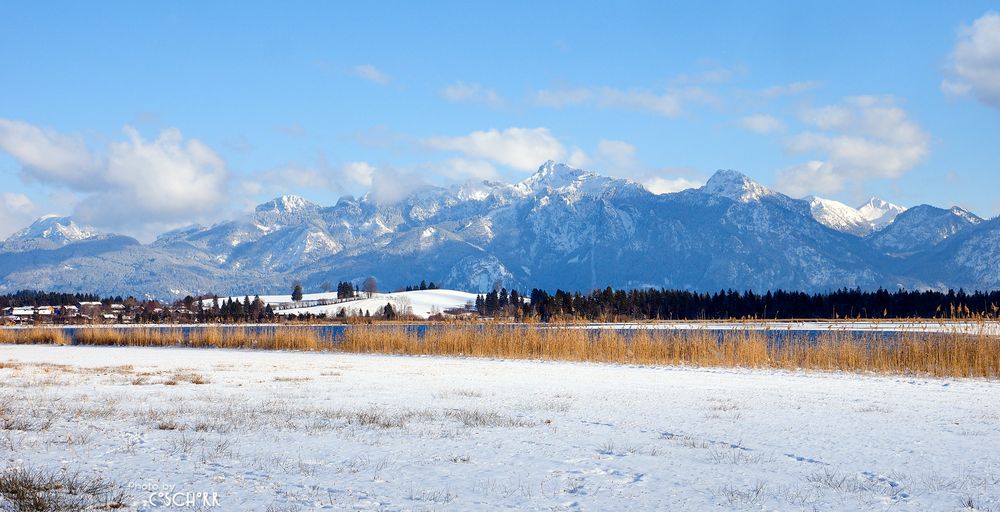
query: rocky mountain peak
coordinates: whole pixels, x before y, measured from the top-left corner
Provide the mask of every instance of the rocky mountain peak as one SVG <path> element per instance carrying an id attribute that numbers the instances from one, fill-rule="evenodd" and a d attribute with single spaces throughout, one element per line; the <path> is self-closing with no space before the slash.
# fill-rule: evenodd
<path id="1" fill-rule="evenodd" d="M 47 215 L 38 219 L 29 226 L 17 232 L 7 239 L 8 242 L 17 241 L 25 241 L 31 239 L 46 239 L 62 245 L 90 238 L 100 234 L 97 230 L 90 227 L 78 225 L 70 216 Z"/>
<path id="2" fill-rule="evenodd" d="M 857 208 L 858 212 L 866 219 L 873 224 L 874 230 L 880 230 L 895 220 L 895 217 L 907 209 L 876 197 L 872 197 L 868 201 Z"/>
<path id="3" fill-rule="evenodd" d="M 741 173 L 734 170 L 718 170 L 701 189 L 710 194 L 729 198 L 735 201 L 744 203 L 756 201 L 766 196 L 776 194 L 774 192 Z"/>
<path id="4" fill-rule="evenodd" d="M 583 170 L 575 168 L 563 163 L 559 163 L 549 160 L 542 165 L 535 173 L 518 184 L 518 188 L 525 192 L 537 191 L 546 188 L 558 189 L 570 186 L 580 181 L 598 176 L 596 174 Z"/>

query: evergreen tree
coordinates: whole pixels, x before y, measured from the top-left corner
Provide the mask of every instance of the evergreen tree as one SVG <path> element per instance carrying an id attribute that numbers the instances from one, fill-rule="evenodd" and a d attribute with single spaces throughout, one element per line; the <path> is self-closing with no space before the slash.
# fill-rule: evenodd
<path id="1" fill-rule="evenodd" d="M 337 293 L 338 299 L 353 298 L 355 290 L 353 284 L 349 282 L 339 282 L 337 288 Z"/>

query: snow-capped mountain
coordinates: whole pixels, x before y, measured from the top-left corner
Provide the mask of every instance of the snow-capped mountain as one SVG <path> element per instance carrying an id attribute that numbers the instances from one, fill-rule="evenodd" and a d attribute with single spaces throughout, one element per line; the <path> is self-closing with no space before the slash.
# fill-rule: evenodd
<path id="1" fill-rule="evenodd" d="M 2 245 L 2 250 L 7 252 L 24 251 L 35 249 L 54 249 L 65 245 L 99 236 L 100 234 L 96 229 L 85 226 L 80 226 L 69 217 L 54 215 L 48 215 L 38 219 L 29 226 L 11 235 Z"/>
<path id="2" fill-rule="evenodd" d="M 949 237 L 931 249 L 915 255 L 906 261 L 906 266 L 903 270 L 911 274 L 923 276 L 923 281 L 927 286 L 940 289 L 955 288 L 963 288 L 967 290 L 1000 289 L 1000 217 L 986 221 L 982 221 Z"/>
<path id="3" fill-rule="evenodd" d="M 865 236 L 876 230 L 873 222 L 858 210 L 838 201 L 812 196 L 804 198 L 809 203 L 812 216 L 819 222 L 835 230 L 859 236 Z"/>
<path id="4" fill-rule="evenodd" d="M 814 291 L 845 287 L 918 286 L 928 281 L 920 271 L 901 273 L 898 261 L 861 234 L 901 208 L 873 201 L 866 213 L 820 198 L 794 199 L 774 191 L 735 171 L 718 171 L 703 187 L 660 196 L 629 180 L 612 178 L 548 161 L 532 175 L 515 184 L 491 181 L 450 187 L 426 186 L 395 203 L 386 204 L 369 195 L 360 198 L 344 197 L 332 206 L 321 206 L 296 196 L 284 196 L 262 204 L 242 218 L 207 226 L 191 226 L 165 233 L 148 246 L 126 237 L 95 234 L 62 244 L 15 251 L 20 234 L 7 241 L 0 255 L 0 290 L 39 288 L 165 297 L 208 292 L 231 294 L 282 292 L 295 279 L 314 290 L 324 283 L 375 276 L 386 290 L 427 279 L 448 287 L 475 291 L 488 289 L 498 282 L 509 287 L 584 290 L 602 287 L 664 287 L 700 290 L 781 288 Z M 914 229 L 932 220 L 912 214 Z M 915 241 L 934 246 L 937 235 Z M 936 224 L 926 229 L 937 233 L 942 228 Z"/>
<path id="5" fill-rule="evenodd" d="M 872 197 L 869 201 L 857 208 L 858 212 L 871 223 L 876 231 L 881 229 L 893 222 L 898 215 L 907 209 L 905 208 L 875 197 Z"/>
<path id="6" fill-rule="evenodd" d="M 954 235 L 983 222 L 981 218 L 959 207 L 943 209 L 927 205 L 919 205 L 897 215 L 892 223 L 870 236 L 869 240 L 874 247 L 883 252 L 894 255 L 907 255 L 930 249 L 939 243 Z"/>
<path id="7" fill-rule="evenodd" d="M 881 230 L 890 225 L 900 213 L 907 209 L 874 197 L 856 209 L 838 201 L 812 196 L 804 198 L 809 202 L 813 217 L 819 222 L 833 229 L 858 236 L 866 236 Z"/>
<path id="8" fill-rule="evenodd" d="M 719 170 L 715 174 L 701 190 L 711 195 L 725 197 L 738 202 L 745 203 L 758 201 L 762 198 L 776 195 L 776 193 L 759 184 L 748 177 L 734 170 Z"/>

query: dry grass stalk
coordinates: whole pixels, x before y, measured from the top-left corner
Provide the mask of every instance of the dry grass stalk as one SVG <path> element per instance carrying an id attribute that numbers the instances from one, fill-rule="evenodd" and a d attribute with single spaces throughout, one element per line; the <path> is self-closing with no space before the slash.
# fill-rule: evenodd
<path id="1" fill-rule="evenodd" d="M 317 328 L 282 326 L 264 328 L 215 326 L 185 329 L 175 328 L 86 328 L 77 330 L 75 343 L 89 345 L 142 346 L 176 346 L 272 350 L 337 351 L 369 353 L 579 361 L 631 364 L 769 368 L 927 375 L 942 377 L 1000 377 L 1000 339 L 985 334 L 904 332 L 892 334 L 828 331 L 813 335 L 789 332 L 777 334 L 759 330 L 703 331 L 583 329 L 576 325 L 538 326 L 483 324 L 455 324 L 428 327 L 424 335 L 403 326 L 351 325 L 338 342 L 321 336 Z M 0 330 L 0 343 L 70 343 L 68 336 L 60 329 L 30 329 Z"/>
<path id="2" fill-rule="evenodd" d="M 32 328 L 0 329 L 0 344 L 46 344 L 69 345 L 71 340 L 62 329 L 33 327 Z"/>
<path id="3" fill-rule="evenodd" d="M 815 335 L 788 333 L 776 338 L 763 331 L 667 331 L 639 330 L 628 332 L 609 330 L 590 332 L 584 329 L 558 328 L 543 329 L 497 326 L 458 326 L 432 331 L 425 336 L 400 328 L 392 329 L 358 326 L 345 331 L 344 338 L 338 349 L 349 352 L 426 355 L 452 355 L 478 357 L 606 362 L 611 363 L 766 368 L 929 375 L 943 377 L 1000 377 L 1000 339 L 985 335 L 970 334 L 900 333 L 889 335 L 871 333 L 863 334 L 831 331 Z"/>
<path id="4" fill-rule="evenodd" d="M 93 328 L 79 329 L 76 333 L 76 343 L 85 345 L 144 346 L 160 347 L 165 346 L 185 346 L 203 348 L 247 348 L 267 350 L 321 350 L 329 347 L 329 341 L 323 341 L 315 329 L 292 327 L 259 328 L 255 327 L 229 327 L 213 326 L 186 329 L 174 328 Z"/>

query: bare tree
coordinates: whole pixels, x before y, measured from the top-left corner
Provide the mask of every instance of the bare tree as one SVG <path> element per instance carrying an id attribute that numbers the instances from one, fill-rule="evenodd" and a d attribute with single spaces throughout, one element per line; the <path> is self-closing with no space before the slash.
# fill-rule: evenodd
<path id="1" fill-rule="evenodd" d="M 362 290 L 371 298 L 376 291 L 377 293 L 377 280 L 372 276 L 370 276 L 363 281 Z"/>

